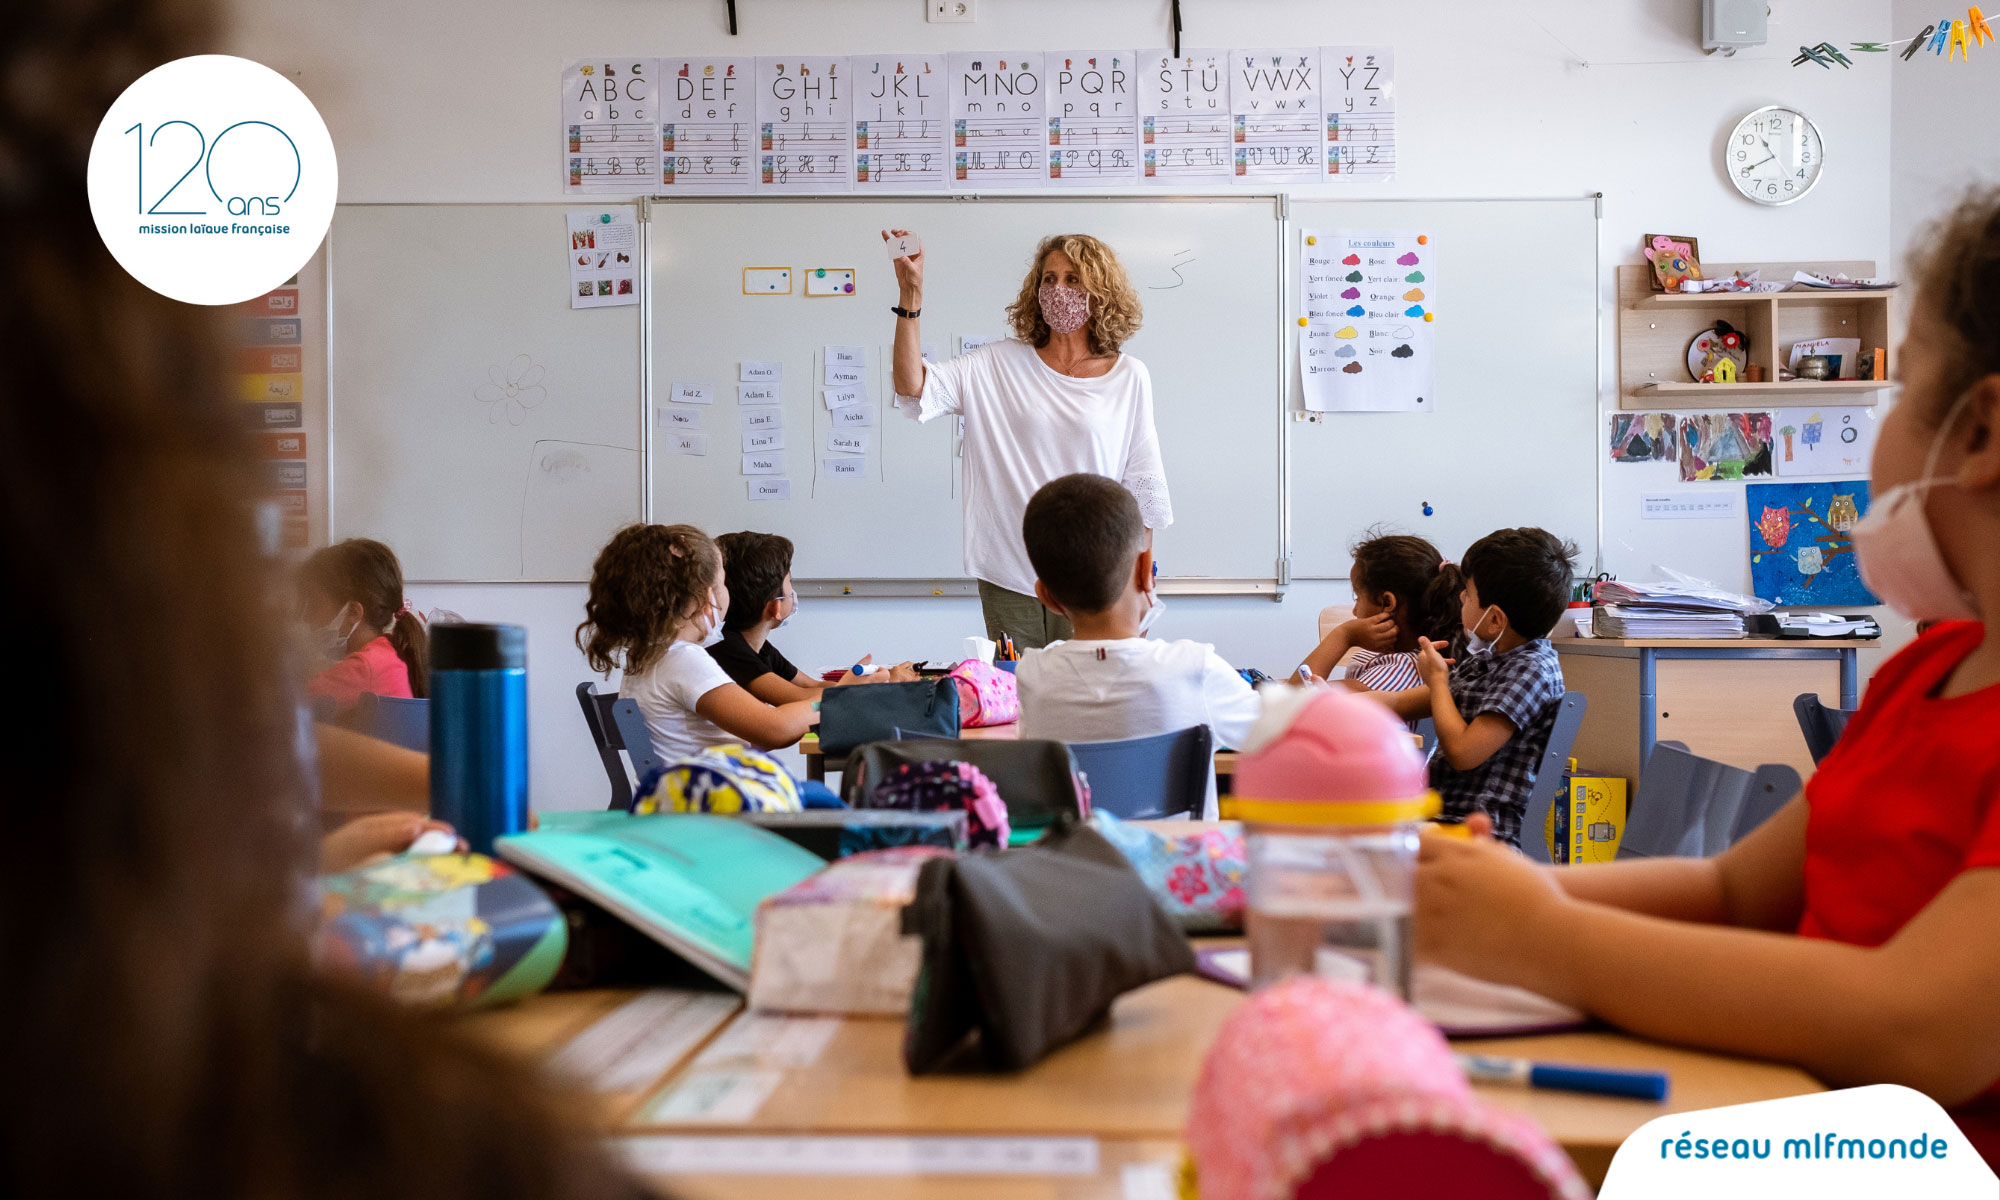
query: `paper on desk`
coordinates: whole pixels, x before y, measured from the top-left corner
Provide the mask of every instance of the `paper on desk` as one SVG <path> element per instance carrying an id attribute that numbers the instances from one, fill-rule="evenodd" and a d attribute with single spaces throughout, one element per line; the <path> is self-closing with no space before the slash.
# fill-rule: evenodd
<path id="1" fill-rule="evenodd" d="M 548 1065 L 558 1075 L 600 1092 L 633 1091 L 653 1084 L 741 1006 L 740 997 L 728 993 L 656 988 L 645 992 L 597 1020 L 554 1053 Z"/>
<path id="2" fill-rule="evenodd" d="M 696 1066 L 645 1105 L 636 1122 L 640 1124 L 685 1124 L 698 1123 L 741 1124 L 753 1118 L 762 1105 L 783 1081 L 784 1072 L 777 1070 L 704 1069 Z"/>
<path id="3" fill-rule="evenodd" d="M 864 1177 L 966 1175 L 1094 1176 L 1099 1170 L 1099 1142 L 1095 1137 L 889 1136 L 690 1136 L 642 1135 L 616 1139 L 613 1144 L 631 1168 L 640 1175 L 738 1175 L 859 1176 Z M 1126 1165 L 1124 1193 L 1128 1200 L 1152 1200 L 1154 1193 L 1132 1190 L 1132 1173 L 1138 1164 Z M 1175 1194 L 1168 1175 L 1169 1188 L 1157 1195 L 1168 1200 Z"/>
<path id="4" fill-rule="evenodd" d="M 697 1068 L 748 1067 L 794 1069 L 810 1067 L 818 1061 L 843 1022 L 839 1017 L 782 1015 L 751 1012 L 736 1021 L 696 1059 Z"/>
<path id="5" fill-rule="evenodd" d="M 1527 990 L 1481 980 L 1434 964 L 1418 963 L 1412 974 L 1413 1005 L 1447 1037 L 1510 1035 L 1518 1036 L 1580 1027 L 1587 1023 L 1587 1014 Z M 1251 973 L 1248 949 L 1199 951 L 1200 970 L 1207 977 L 1241 987 L 1246 986 Z"/>

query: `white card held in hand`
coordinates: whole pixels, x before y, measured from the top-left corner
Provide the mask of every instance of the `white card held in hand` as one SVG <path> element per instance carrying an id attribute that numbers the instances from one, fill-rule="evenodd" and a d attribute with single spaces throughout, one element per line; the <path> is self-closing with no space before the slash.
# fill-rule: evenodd
<path id="1" fill-rule="evenodd" d="M 891 234 L 886 241 L 889 257 L 893 259 L 921 253 L 922 246 L 920 237 L 914 233 L 906 233 L 901 235 Z"/>

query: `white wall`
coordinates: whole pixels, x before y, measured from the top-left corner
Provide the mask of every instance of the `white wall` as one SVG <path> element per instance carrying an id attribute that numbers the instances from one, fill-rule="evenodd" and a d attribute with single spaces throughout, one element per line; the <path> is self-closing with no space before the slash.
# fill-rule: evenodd
<path id="1" fill-rule="evenodd" d="M 1710 260 L 1891 257 L 1891 77 L 1910 74 L 1873 61 L 1846 72 L 1788 66 L 1796 43 L 1884 38 L 1892 24 L 1889 0 L 1772 0 L 1771 45 L 1724 60 L 1699 52 L 1697 0 L 1557 0 L 1523 5 L 1454 0 L 1330 4 L 1322 0 L 1186 0 L 1187 47 L 1385 42 L 1397 49 L 1400 177 L 1390 186 L 1325 185 L 1324 195 L 1439 197 L 1605 194 L 1604 262 L 1634 262 L 1642 233 L 1695 233 Z M 560 200 L 556 152 L 558 72 L 565 59 L 608 52 L 856 53 L 884 49 L 1165 45 L 1166 0 L 984 0 L 975 25 L 926 25 L 918 0 L 738 0 L 743 37 L 726 35 L 722 0 L 360 0 L 338 4 L 238 0 L 234 50 L 290 73 L 324 113 L 340 155 L 344 202 Z M 599 803 L 604 786 L 570 693 L 587 672 L 567 639 L 582 610 L 580 586 L 520 585 L 416 588 L 416 603 L 530 625 L 535 803 L 546 808 Z M 948 600 L 816 600 L 784 637 L 788 655 L 812 667 L 860 654 L 942 657 L 979 623 L 976 602 Z M 1800 107 L 1820 125 L 1829 149 L 1828 175 L 1808 200 L 1769 210 L 1738 200 L 1717 169 L 1723 134 L 1744 111 L 1776 101 Z M 1317 609 L 1347 598 L 1344 581 L 1302 584 L 1281 604 L 1254 598 L 1174 598 L 1158 632 L 1213 641 L 1231 661 L 1283 670 L 1310 646 Z M 1671 469 L 1622 465 L 1607 496 L 1606 567 L 1644 578 L 1656 561 L 1740 587 L 1747 585 L 1742 521 L 1713 523 L 1713 535 L 1661 543 L 1658 524 L 1636 520 L 1636 493 L 1674 486 Z M 1606 378 L 1616 380 L 1612 278 L 1604 273 Z M 1383 514 L 1297 514 L 1360 531 Z M 1487 447 L 1536 469 L 1529 430 L 1521 447 Z M 1932 133 L 1941 154 L 1964 124 L 1946 121 Z M 1495 497 L 1495 524 L 1505 523 L 1504 497 Z M 1445 457 L 1412 470 L 1449 470 Z"/>
<path id="2" fill-rule="evenodd" d="M 1923 51 L 1909 63 L 1897 62 L 1892 85 L 1892 137 L 1891 234 L 1896 251 L 1901 256 L 1926 223 L 1950 207 L 1969 183 L 2000 184 L 2000 139 L 1992 130 L 1992 115 L 2000 112 L 2000 50 L 1990 43 L 1967 62 L 1949 63 Z M 1895 0 L 1893 28 L 1906 39 L 1936 20 L 1942 10 L 1935 4 L 1921 4 L 1914 0 Z M 1898 271 L 1907 270 L 1899 259 Z"/>

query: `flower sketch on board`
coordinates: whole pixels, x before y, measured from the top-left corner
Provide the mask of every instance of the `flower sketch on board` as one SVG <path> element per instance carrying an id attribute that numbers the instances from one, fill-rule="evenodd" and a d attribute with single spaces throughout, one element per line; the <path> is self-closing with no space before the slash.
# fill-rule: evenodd
<path id="1" fill-rule="evenodd" d="M 539 406 L 547 397 L 547 391 L 541 382 L 546 372 L 544 367 L 533 362 L 530 356 L 523 352 L 504 365 L 495 365 L 489 368 L 487 381 L 480 384 L 474 390 L 474 398 L 486 409 L 489 422 L 498 424 L 503 415 L 510 425 L 521 426 L 530 411 Z"/>

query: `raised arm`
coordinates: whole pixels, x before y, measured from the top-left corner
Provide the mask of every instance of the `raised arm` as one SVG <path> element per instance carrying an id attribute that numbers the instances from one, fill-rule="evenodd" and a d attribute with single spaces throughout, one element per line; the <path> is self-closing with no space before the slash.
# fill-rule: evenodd
<path id="1" fill-rule="evenodd" d="M 923 359 L 919 317 L 899 317 L 895 318 L 893 349 L 893 384 L 896 395 L 915 397 L 922 394 L 926 376 L 926 367 Z M 920 249 L 917 253 L 893 259 L 899 290 L 898 307 L 914 312 L 920 310 L 923 302 L 924 252 Z M 898 229 L 882 232 L 885 243 L 892 235 L 905 236 L 911 231 Z"/>

